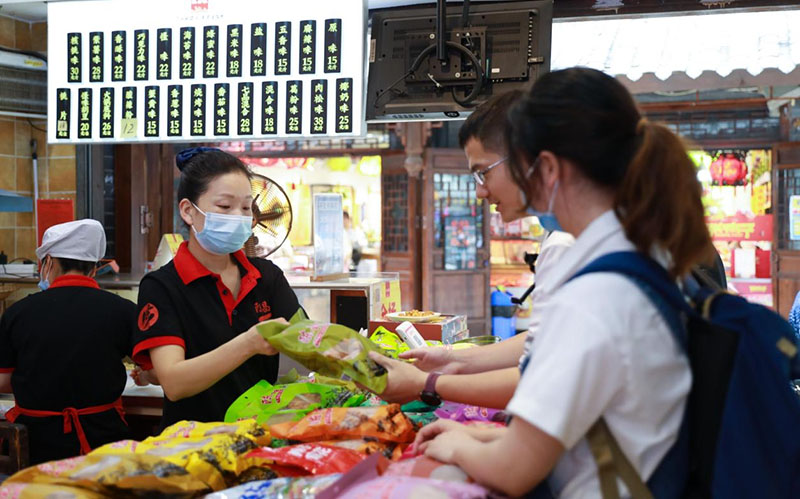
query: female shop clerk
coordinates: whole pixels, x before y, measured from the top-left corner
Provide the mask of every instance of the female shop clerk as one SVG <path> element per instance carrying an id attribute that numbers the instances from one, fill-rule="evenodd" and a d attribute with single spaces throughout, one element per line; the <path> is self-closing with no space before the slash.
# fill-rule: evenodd
<path id="1" fill-rule="evenodd" d="M 221 421 L 229 405 L 241 394 L 260 380 L 275 381 L 278 370 L 277 352 L 259 335 L 254 326 L 263 321 L 289 319 L 299 308 L 298 300 L 280 270 L 268 260 L 247 258 L 241 248 L 250 235 L 252 225 L 250 172 L 240 160 L 218 149 L 196 148 L 182 151 L 175 160 L 181 173 L 178 195 L 180 216 L 191 229 L 189 241 L 182 244 L 172 262 L 144 277 L 140 284 L 137 339 L 132 358 L 147 369 L 151 362 L 166 396 L 161 427 L 183 420 Z"/>
<path id="2" fill-rule="evenodd" d="M 597 468 L 586 440 L 587 431 L 601 418 L 643 481 L 647 481 L 677 439 L 692 379 L 688 361 L 659 312 L 636 284 L 618 273 L 591 273 L 570 281 L 572 275 L 597 258 L 610 252 L 639 250 L 654 257 L 674 278 L 685 274 L 698 262 L 713 260 L 713 249 L 705 222 L 696 170 L 680 140 L 667 128 L 644 120 L 627 90 L 616 80 L 599 71 L 576 67 L 543 75 L 509 114 L 507 133 L 512 172 L 523 197 L 541 218 L 550 218 L 577 239 L 549 277 L 560 283 L 542 311 L 540 330 L 532 346 L 530 360 L 506 409 L 514 416 L 508 427 L 485 434 L 444 422 L 424 427 L 418 438 L 422 450 L 434 458 L 459 465 L 476 480 L 513 496 L 524 494 L 544 481 L 558 498 L 601 498 Z"/>

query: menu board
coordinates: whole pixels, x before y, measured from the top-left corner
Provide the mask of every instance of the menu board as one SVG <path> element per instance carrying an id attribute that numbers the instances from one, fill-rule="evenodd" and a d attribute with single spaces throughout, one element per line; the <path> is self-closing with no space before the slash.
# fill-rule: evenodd
<path id="1" fill-rule="evenodd" d="M 244 0 L 140 0 L 134 3 L 123 0 L 85 0 L 48 3 L 48 141 L 52 143 L 123 142 L 206 142 L 254 139 L 359 136 L 367 132 L 364 120 L 366 0 L 299 0 L 295 2 L 255 2 Z"/>

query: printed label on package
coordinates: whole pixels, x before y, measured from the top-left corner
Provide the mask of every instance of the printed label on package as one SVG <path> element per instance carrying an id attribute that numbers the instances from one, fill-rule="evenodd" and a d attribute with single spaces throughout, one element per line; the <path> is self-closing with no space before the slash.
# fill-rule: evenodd
<path id="1" fill-rule="evenodd" d="M 79 33 L 68 33 L 67 36 L 67 81 L 71 83 L 76 82 L 81 82 L 81 57 L 82 53 L 81 48 L 81 43 L 82 35 Z"/>
<path id="2" fill-rule="evenodd" d="M 101 32 L 92 32 L 89 37 L 90 41 L 90 82 L 103 82 L 103 72 L 104 52 L 103 48 L 104 34 Z"/>
<path id="3" fill-rule="evenodd" d="M 193 79 L 195 74 L 194 62 L 195 60 L 195 28 L 191 27 L 185 27 L 180 29 L 180 79 Z"/>
<path id="4" fill-rule="evenodd" d="M 350 78 L 341 78 L 336 80 L 336 133 L 344 133 L 351 132 L 353 128 L 352 97 L 352 90 L 353 80 Z"/>
<path id="5" fill-rule="evenodd" d="M 147 86 L 145 89 L 145 126 L 144 133 L 145 137 L 158 137 L 159 133 L 159 103 L 159 86 Z"/>
<path id="6" fill-rule="evenodd" d="M 228 25 L 227 30 L 227 77 L 238 77 L 242 76 L 242 24 L 236 24 L 234 25 Z"/>
<path id="7" fill-rule="evenodd" d="M 311 134 L 323 134 L 327 133 L 327 80 L 312 80 L 311 109 Z"/>
<path id="8" fill-rule="evenodd" d="M 191 130 L 190 132 L 192 136 L 201 136 L 205 135 L 206 122 L 205 101 L 205 90 L 206 86 L 202 84 L 196 84 L 191 86 Z"/>
<path id="9" fill-rule="evenodd" d="M 126 77 L 126 31 L 112 31 L 112 63 L 111 67 L 112 75 L 112 81 L 125 81 Z"/>
<path id="10" fill-rule="evenodd" d="M 100 89 L 100 130 L 99 134 L 101 138 L 110 138 L 114 136 L 114 129 L 113 125 L 114 121 L 114 88 L 106 87 Z"/>
<path id="11" fill-rule="evenodd" d="M 341 37 L 342 19 L 327 19 L 325 22 L 325 73 L 337 73 L 341 71 Z"/>
<path id="12" fill-rule="evenodd" d="M 61 88 L 57 90 L 57 100 L 56 104 L 57 118 L 56 137 L 59 139 L 70 139 L 70 89 Z"/>
<path id="13" fill-rule="evenodd" d="M 252 108 L 253 102 L 253 83 L 239 83 L 238 88 L 238 101 L 239 105 L 238 124 L 238 131 L 239 135 L 253 135 L 253 112 Z"/>
<path id="14" fill-rule="evenodd" d="M 203 77 L 206 78 L 215 78 L 218 76 L 219 34 L 219 26 L 207 26 L 204 28 Z"/>
<path id="15" fill-rule="evenodd" d="M 275 27 L 275 69 L 274 71 L 275 75 L 287 75 L 290 73 L 291 51 L 291 22 L 278 22 Z"/>
<path id="16" fill-rule="evenodd" d="M 300 23 L 300 74 L 311 74 L 315 73 L 315 57 L 316 53 L 315 49 L 316 27 L 316 21 L 312 20 L 305 20 Z"/>
<path id="17" fill-rule="evenodd" d="M 302 133 L 302 90 L 303 82 L 299 80 L 295 80 L 286 82 L 287 93 L 286 110 L 286 134 L 298 134 Z"/>
<path id="18" fill-rule="evenodd" d="M 134 33 L 135 47 L 134 54 L 134 80 L 141 81 L 148 80 L 149 70 L 148 72 L 149 62 L 149 34 L 148 30 L 136 30 Z"/>
<path id="19" fill-rule="evenodd" d="M 267 27 L 266 23 L 256 23 L 251 25 L 251 45 L 250 49 L 251 53 L 250 57 L 251 61 L 251 76 L 266 76 L 266 47 Z"/>
<path id="20" fill-rule="evenodd" d="M 278 133 L 277 127 L 278 91 L 278 83 L 274 81 L 271 81 L 262 83 L 262 101 L 263 105 L 262 126 L 262 135 L 274 135 Z"/>
<path id="21" fill-rule="evenodd" d="M 216 84 L 214 88 L 214 98 L 215 102 L 214 109 L 214 135 L 219 136 L 229 135 L 229 105 L 230 101 L 229 90 L 230 86 L 227 84 Z"/>
<path id="22" fill-rule="evenodd" d="M 168 80 L 172 78 L 172 28 L 162 28 L 157 31 L 158 42 L 157 43 L 157 79 L 162 80 Z"/>
<path id="23" fill-rule="evenodd" d="M 167 134 L 171 137 L 178 137 L 182 136 L 182 128 L 183 114 L 182 110 L 183 92 L 183 85 L 170 85 L 168 88 L 169 99 L 167 103 L 168 111 L 168 125 Z"/>
<path id="24" fill-rule="evenodd" d="M 92 90 L 88 88 L 80 88 L 78 95 L 78 138 L 83 139 L 90 139 L 91 137 Z"/>

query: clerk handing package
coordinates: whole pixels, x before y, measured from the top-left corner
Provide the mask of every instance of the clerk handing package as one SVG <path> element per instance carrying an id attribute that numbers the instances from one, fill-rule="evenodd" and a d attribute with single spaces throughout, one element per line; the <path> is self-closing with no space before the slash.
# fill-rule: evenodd
<path id="1" fill-rule="evenodd" d="M 28 426 L 31 464 L 85 454 L 92 448 L 129 437 L 120 398 L 126 383 L 126 372 L 121 359 L 130 353 L 136 309 L 134 303 L 101 289 L 93 278 L 96 264 L 105 253 L 106 239 L 102 225 L 94 220 L 87 219 L 55 225 L 46 231 L 36 252 L 41 265 L 39 286 L 44 291 L 29 296 L 11 306 L 0 320 L 0 392 L 10 390 L 12 383 L 16 406 L 5 415 L 9 421 Z"/>
<path id="2" fill-rule="evenodd" d="M 278 370 L 277 352 L 259 335 L 254 326 L 262 321 L 290 319 L 299 308 L 298 300 L 280 269 L 268 260 L 246 257 L 241 248 L 251 234 L 252 220 L 250 171 L 239 159 L 218 149 L 194 148 L 180 152 L 175 160 L 181 172 L 178 197 L 181 218 L 191 228 L 189 241 L 181 245 L 173 261 L 144 277 L 140 285 L 137 341 L 132 358 L 147 369 L 152 363 L 166 396 L 161 427 L 186 419 L 200 421 L 221 421 L 228 407 L 238 396 L 262 379 L 274 383 Z"/>

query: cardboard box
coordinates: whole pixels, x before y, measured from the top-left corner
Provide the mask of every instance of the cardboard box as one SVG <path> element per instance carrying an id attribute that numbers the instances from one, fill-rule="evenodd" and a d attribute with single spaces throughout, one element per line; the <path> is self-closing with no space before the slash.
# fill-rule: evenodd
<path id="1" fill-rule="evenodd" d="M 446 344 L 468 337 L 468 333 L 466 316 L 460 315 L 453 316 L 442 316 L 445 318 L 439 322 L 421 323 L 413 324 L 424 339 L 441 341 Z M 370 320 L 368 330 L 370 335 L 379 327 L 383 327 L 391 332 L 395 332 L 398 322 L 386 320 Z"/>

